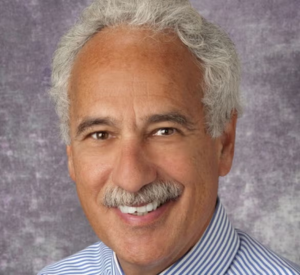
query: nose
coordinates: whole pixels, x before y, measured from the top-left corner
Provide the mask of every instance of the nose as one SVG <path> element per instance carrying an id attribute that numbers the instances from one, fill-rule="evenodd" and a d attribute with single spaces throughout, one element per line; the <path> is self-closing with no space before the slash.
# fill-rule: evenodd
<path id="1" fill-rule="evenodd" d="M 112 180 L 114 184 L 129 192 L 134 193 L 140 190 L 144 186 L 152 182 L 156 179 L 156 171 L 153 164 L 150 159 L 145 148 L 137 141 L 132 140 L 130 141 L 123 141 L 119 148 L 114 164 L 112 175 Z"/>

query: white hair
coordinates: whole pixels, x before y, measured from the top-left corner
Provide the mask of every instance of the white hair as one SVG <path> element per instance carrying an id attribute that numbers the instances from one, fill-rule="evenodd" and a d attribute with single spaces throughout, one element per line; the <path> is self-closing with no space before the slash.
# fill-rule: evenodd
<path id="1" fill-rule="evenodd" d="M 118 25 L 139 26 L 146 26 L 157 31 L 172 30 L 196 57 L 203 71 L 203 80 L 202 89 L 204 94 L 203 99 L 208 133 L 214 138 L 221 135 L 226 124 L 234 111 L 240 116 L 242 109 L 239 88 L 240 71 L 238 58 L 234 45 L 228 36 L 217 27 L 199 15 L 197 11 L 193 9 L 188 0 L 95 0 L 83 13 L 81 18 L 61 40 L 55 53 L 53 62 L 51 95 L 55 102 L 57 111 L 60 121 L 62 138 L 66 143 L 70 143 L 69 128 L 69 113 L 68 84 L 73 64 L 78 53 L 89 39 L 104 28 Z"/>

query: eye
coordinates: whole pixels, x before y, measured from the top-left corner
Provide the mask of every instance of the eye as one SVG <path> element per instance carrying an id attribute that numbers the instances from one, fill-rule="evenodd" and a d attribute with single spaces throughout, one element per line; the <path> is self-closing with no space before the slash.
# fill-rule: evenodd
<path id="1" fill-rule="evenodd" d="M 159 136 L 163 136 L 174 135 L 172 134 L 176 133 L 176 129 L 174 128 L 160 128 L 162 129 L 158 129 L 154 134 L 154 135 Z"/>
<path id="2" fill-rule="evenodd" d="M 92 134 L 91 133 L 91 137 L 96 140 L 105 140 L 109 138 L 110 136 L 111 135 L 107 132 L 103 131 L 98 131 L 100 132 L 96 132 Z"/>

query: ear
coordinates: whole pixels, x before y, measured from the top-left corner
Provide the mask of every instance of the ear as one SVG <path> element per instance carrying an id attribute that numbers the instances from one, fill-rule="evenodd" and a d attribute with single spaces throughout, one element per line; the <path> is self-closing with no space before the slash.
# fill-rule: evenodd
<path id="1" fill-rule="evenodd" d="M 66 148 L 67 155 L 68 159 L 68 166 L 69 174 L 71 178 L 74 182 L 76 181 L 74 165 L 73 160 L 72 146 L 71 145 L 67 145 Z"/>
<path id="2" fill-rule="evenodd" d="M 237 114 L 234 112 L 232 115 L 231 119 L 226 125 L 223 133 L 221 137 L 220 137 L 218 149 L 219 151 L 219 176 L 224 176 L 228 174 L 232 166 L 233 159 L 234 155 L 235 137 L 236 130 Z"/>

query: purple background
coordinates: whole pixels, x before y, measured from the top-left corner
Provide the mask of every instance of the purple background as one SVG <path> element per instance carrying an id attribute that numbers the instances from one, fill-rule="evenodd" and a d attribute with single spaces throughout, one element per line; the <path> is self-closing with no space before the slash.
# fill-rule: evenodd
<path id="1" fill-rule="evenodd" d="M 76 195 L 75 186 L 68 177 L 64 144 L 59 139 L 57 117 L 46 91 L 49 87 L 51 57 L 60 37 L 75 21 L 81 11 L 91 0 L 0 0 L 0 143 L 0 274 L 34 274 L 45 265 L 78 251 L 97 240 L 83 214 Z M 299 264 L 300 260 L 300 95 L 300 45 L 300 0 L 202 0 L 193 0 L 194 5 L 204 16 L 223 27 L 230 35 L 236 44 L 241 57 L 243 72 L 242 90 L 247 107 L 244 115 L 238 123 L 236 153 L 233 169 L 229 176 L 221 180 L 220 196 L 234 224 L 283 256 Z"/>

